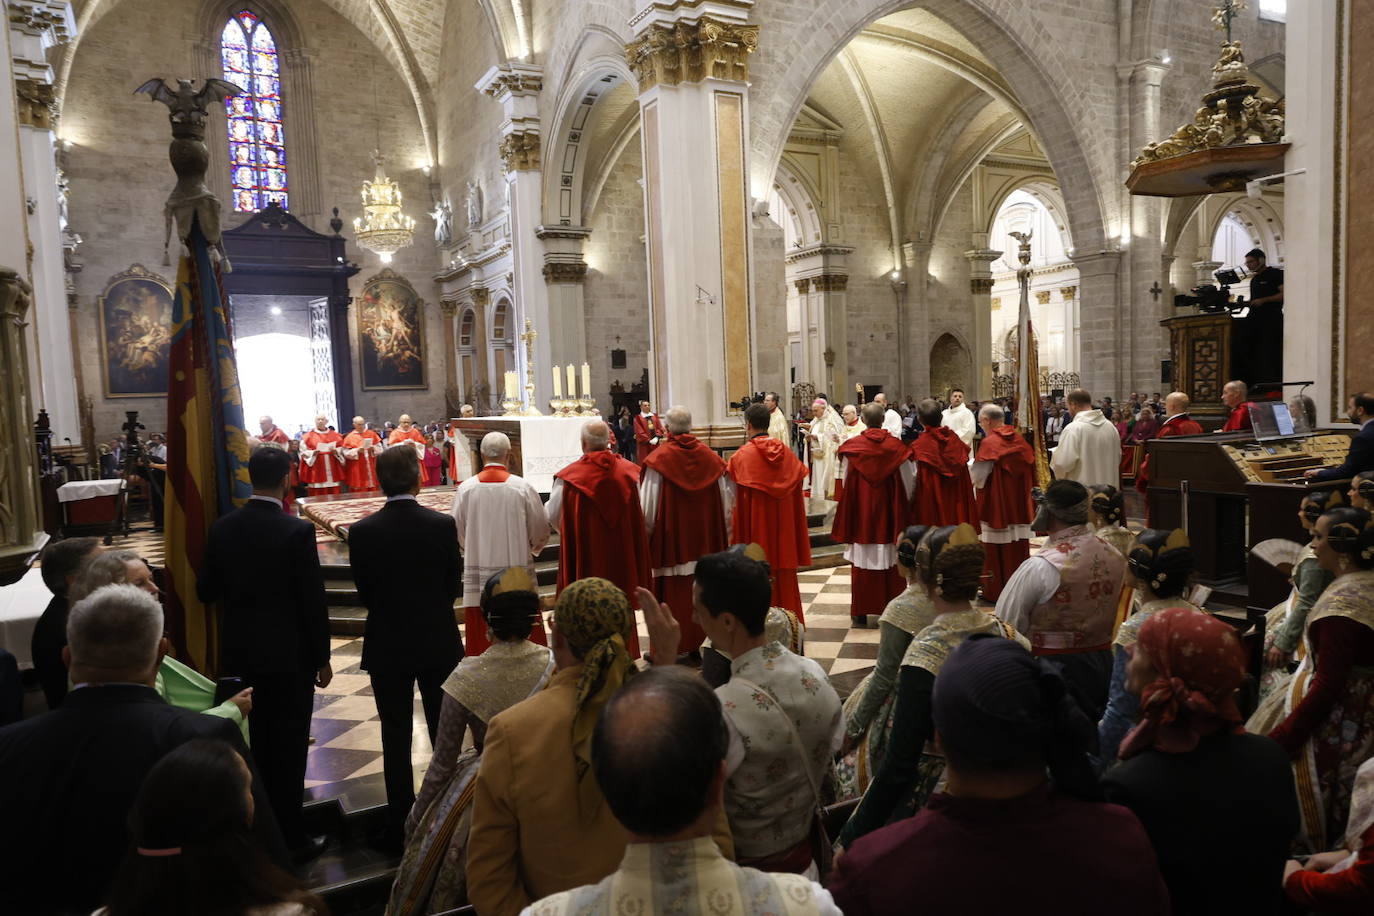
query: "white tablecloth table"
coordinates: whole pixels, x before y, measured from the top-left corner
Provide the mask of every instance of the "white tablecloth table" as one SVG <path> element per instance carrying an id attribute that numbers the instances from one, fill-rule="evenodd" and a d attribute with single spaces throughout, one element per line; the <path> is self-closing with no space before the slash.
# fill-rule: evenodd
<path id="1" fill-rule="evenodd" d="M 17 582 L 0 588 L 0 645 L 15 656 L 20 670 L 32 668 L 31 645 L 32 634 L 37 622 L 52 596 L 42 581 L 40 570 L 36 567 L 31 569 Z"/>
<path id="2" fill-rule="evenodd" d="M 58 501 L 64 503 L 108 496 L 116 496 L 125 486 L 125 481 L 121 479 L 110 479 L 89 480 L 81 481 L 70 481 L 57 488 Z"/>

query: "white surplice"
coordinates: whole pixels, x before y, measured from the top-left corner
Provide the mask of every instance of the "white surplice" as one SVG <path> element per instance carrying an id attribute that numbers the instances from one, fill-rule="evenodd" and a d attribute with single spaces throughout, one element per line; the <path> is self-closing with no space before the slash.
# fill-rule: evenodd
<path id="1" fill-rule="evenodd" d="M 503 482 L 483 482 L 477 475 L 462 482 L 456 491 L 451 513 L 455 518 L 459 543 L 464 555 L 463 607 L 479 607 L 482 587 L 489 577 L 511 566 L 525 566 L 533 579 L 535 572 L 533 559 L 549 541 L 550 527 L 539 493 L 531 483 L 513 474 Z"/>

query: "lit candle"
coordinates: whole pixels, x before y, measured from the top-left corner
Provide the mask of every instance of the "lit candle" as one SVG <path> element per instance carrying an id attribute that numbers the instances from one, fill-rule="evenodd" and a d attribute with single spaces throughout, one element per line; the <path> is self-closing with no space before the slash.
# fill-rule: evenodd
<path id="1" fill-rule="evenodd" d="M 582 389 L 584 397 L 591 397 L 590 372 L 589 364 L 584 362 L 581 367 L 582 371 Z"/>
<path id="2" fill-rule="evenodd" d="M 506 399 L 513 400 L 518 397 L 518 384 L 517 377 L 515 372 L 507 371 L 505 374 L 505 387 Z"/>
<path id="3" fill-rule="evenodd" d="M 552 372 L 553 390 L 553 394 L 554 398 L 562 399 L 561 382 L 561 376 L 556 366 Z"/>
<path id="4" fill-rule="evenodd" d="M 576 398 L 576 379 L 574 366 L 571 364 L 566 364 L 567 394 L 569 398 Z"/>

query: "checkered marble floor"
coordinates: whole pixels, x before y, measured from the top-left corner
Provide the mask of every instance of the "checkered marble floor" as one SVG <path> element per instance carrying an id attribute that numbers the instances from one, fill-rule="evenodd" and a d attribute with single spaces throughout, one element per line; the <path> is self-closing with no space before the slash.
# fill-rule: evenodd
<path id="1" fill-rule="evenodd" d="M 330 643 L 335 675 L 328 688 L 316 692 L 312 731 L 315 742 L 309 750 L 306 789 L 317 788 L 382 772 L 380 725 L 367 674 L 360 669 L 362 639 L 333 638 Z M 805 653 L 835 677 L 871 668 L 877 655 L 878 631 L 874 629 L 851 629 L 849 618 L 850 596 L 850 568 L 846 566 L 798 574 L 807 626 Z M 432 753 L 418 693 L 414 701 L 415 721 L 412 739 L 412 758 L 418 785 Z M 648 647 L 648 638 L 641 615 L 637 626 L 642 647 Z"/>

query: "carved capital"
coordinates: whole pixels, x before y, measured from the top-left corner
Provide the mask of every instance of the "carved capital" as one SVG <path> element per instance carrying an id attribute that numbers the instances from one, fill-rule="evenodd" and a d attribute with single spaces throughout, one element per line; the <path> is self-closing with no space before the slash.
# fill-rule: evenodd
<path id="1" fill-rule="evenodd" d="M 681 21 L 670 24 L 654 24 L 626 47 L 626 60 L 635 75 L 641 92 L 654 86 L 699 82 L 709 77 L 744 82 L 748 80 L 748 56 L 757 49 L 759 26 L 731 23 L 709 17 L 703 17 L 695 21 Z"/>
<path id="2" fill-rule="evenodd" d="M 445 319 L 451 319 L 456 315 L 458 303 L 456 301 L 444 299 L 438 303 L 442 314 Z"/>
<path id="3" fill-rule="evenodd" d="M 1064 301 L 1072 301 L 1076 298 L 1077 286 L 1075 285 L 1060 287 L 1060 294 Z"/>
<path id="4" fill-rule="evenodd" d="M 28 282 L 13 268 L 0 267 L 0 322 L 22 324 L 32 302 L 32 289 Z"/>
<path id="5" fill-rule="evenodd" d="M 970 280 L 970 289 L 973 294 L 990 294 L 994 284 L 993 278 L 983 278 L 975 277 Z"/>
<path id="6" fill-rule="evenodd" d="M 1040 290 L 1035 293 L 1037 302 L 1041 305 L 1048 305 L 1051 295 L 1051 290 Z"/>
<path id="7" fill-rule="evenodd" d="M 47 130 L 53 130 L 56 111 L 54 87 L 47 83 L 23 78 L 15 80 L 15 86 L 18 120 L 21 125 Z"/>
<path id="8" fill-rule="evenodd" d="M 480 287 L 473 287 L 470 291 L 474 307 L 484 308 L 489 304 L 490 296 L 490 290 Z"/>
<path id="9" fill-rule="evenodd" d="M 1001 307 L 1001 297 L 993 297 L 990 302 L 991 310 L 999 310 Z"/>
<path id="10" fill-rule="evenodd" d="M 517 95 L 530 95 L 540 93 L 543 87 L 542 70 L 535 67 L 506 65 L 492 68 L 477 85 L 478 89 L 494 99 L 501 100 L 506 96 Z"/>
<path id="11" fill-rule="evenodd" d="M 540 135 L 537 131 L 523 130 L 509 133 L 503 139 L 499 148 L 499 153 L 507 171 L 530 171 L 540 169 Z"/>
<path id="12" fill-rule="evenodd" d="M 544 264 L 542 272 L 547 283 L 580 283 L 584 282 L 588 268 L 586 262 L 576 261 L 554 261 Z"/>
<path id="13" fill-rule="evenodd" d="M 68 43 L 75 33 L 75 22 L 69 3 L 50 0 L 9 0 L 6 4 L 8 17 L 11 29 L 29 36 L 43 38 L 50 46 Z"/>
<path id="14" fill-rule="evenodd" d="M 824 274 L 810 278 L 814 289 L 818 292 L 842 292 L 846 290 L 849 277 L 845 274 Z"/>
<path id="15" fill-rule="evenodd" d="M 798 293 L 804 295 L 808 293 L 811 285 L 811 279 L 803 277 L 794 281 L 794 283 Z"/>

